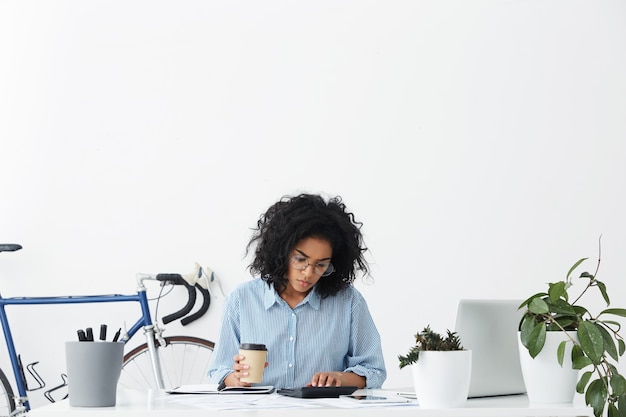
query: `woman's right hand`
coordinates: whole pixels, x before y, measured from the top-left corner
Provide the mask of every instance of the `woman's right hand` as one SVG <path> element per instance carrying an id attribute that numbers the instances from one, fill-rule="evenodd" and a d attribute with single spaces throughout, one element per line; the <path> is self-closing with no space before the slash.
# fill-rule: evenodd
<path id="1" fill-rule="evenodd" d="M 233 359 L 234 361 L 233 368 L 234 372 L 230 373 L 224 380 L 224 384 L 227 386 L 242 386 L 247 387 L 252 386 L 252 383 L 246 382 L 241 381 L 241 378 L 248 376 L 249 365 L 240 363 L 241 360 L 245 359 L 244 355 L 236 354 Z M 268 367 L 268 362 L 265 362 L 265 367 Z"/>
<path id="2" fill-rule="evenodd" d="M 247 382 L 243 382 L 239 379 L 248 376 L 249 365 L 239 363 L 246 357 L 242 355 L 238 354 L 233 357 L 234 362 L 233 367 L 234 372 L 230 373 L 224 380 L 225 386 L 251 386 L 252 384 Z"/>

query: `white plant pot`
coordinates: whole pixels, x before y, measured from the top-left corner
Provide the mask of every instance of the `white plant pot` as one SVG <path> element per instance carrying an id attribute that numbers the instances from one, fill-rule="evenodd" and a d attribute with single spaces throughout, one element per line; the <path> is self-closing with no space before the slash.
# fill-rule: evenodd
<path id="1" fill-rule="evenodd" d="M 415 391 L 419 405 L 423 408 L 448 408 L 463 407 L 468 397 L 471 372 L 472 358 L 470 349 L 460 351 L 423 351 L 419 353 L 419 360 L 411 366 Z"/>
<path id="2" fill-rule="evenodd" d="M 526 348 L 522 343 L 518 333 L 518 337 L 521 367 L 528 397 L 530 402 L 547 404 L 556 403 L 573 403 L 579 371 L 572 369 L 571 352 L 573 344 L 571 342 L 567 343 L 564 356 L 563 366 L 559 366 L 557 355 L 558 346 L 564 340 L 570 340 L 562 331 L 548 331 L 546 335 L 546 342 L 540 353 L 533 359 Z M 574 340 L 578 341 L 576 331 L 571 331 L 567 332 Z"/>

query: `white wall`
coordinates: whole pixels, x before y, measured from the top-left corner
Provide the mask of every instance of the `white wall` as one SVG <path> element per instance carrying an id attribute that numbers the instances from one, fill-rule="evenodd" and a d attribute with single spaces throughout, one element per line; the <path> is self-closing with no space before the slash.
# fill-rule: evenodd
<path id="1" fill-rule="evenodd" d="M 1 170 L 0 241 L 22 243 L 24 251 L 0 255 L 1 288 L 4 296 L 133 291 L 135 272 L 189 271 L 196 260 L 214 269 L 226 292 L 249 277 L 244 250 L 258 215 L 282 195 L 307 191 L 341 195 L 363 223 L 375 284 L 360 283 L 383 337 L 390 387 L 410 386 L 410 372 L 398 370 L 396 357 L 411 345 L 413 334 L 428 324 L 440 330 L 453 326 L 458 298 L 522 298 L 545 288 L 544 283 L 562 278 L 571 264 L 580 257 L 597 258 L 597 238 L 603 234 L 602 273 L 617 306 L 626 304 L 623 257 L 626 250 L 624 185 L 626 178 L 626 3 L 617 0 L 333 1 L 76 1 L 0 0 L 0 164 Z M 63 368 L 62 341 L 73 338 L 76 327 L 119 321 L 131 313 L 97 307 L 95 311 L 55 308 L 10 308 L 18 344 L 27 361 L 39 360 L 51 387 Z M 203 321 L 168 334 L 184 331 L 215 339 L 222 297 L 218 298 Z"/>

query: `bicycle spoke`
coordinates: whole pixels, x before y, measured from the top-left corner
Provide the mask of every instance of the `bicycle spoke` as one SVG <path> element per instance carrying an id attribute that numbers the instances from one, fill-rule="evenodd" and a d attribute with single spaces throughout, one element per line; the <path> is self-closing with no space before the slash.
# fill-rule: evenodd
<path id="1" fill-rule="evenodd" d="M 123 386 L 130 389 L 137 388 L 149 387 L 154 385 L 155 386 L 151 364 L 148 354 L 141 357 L 137 357 L 136 359 L 125 364 L 122 370 L 119 383 Z"/>
<path id="2" fill-rule="evenodd" d="M 165 337 L 167 343 L 165 347 L 157 347 L 160 365 L 166 389 L 174 388 L 184 384 L 196 384 L 205 383 L 209 380 L 207 373 L 213 350 L 213 343 L 199 338 L 184 336 Z M 137 388 L 141 389 L 152 388 L 158 388 L 153 376 L 151 357 L 146 344 L 135 349 L 125 356 L 125 360 L 120 379 L 120 384 L 128 388 Z"/>

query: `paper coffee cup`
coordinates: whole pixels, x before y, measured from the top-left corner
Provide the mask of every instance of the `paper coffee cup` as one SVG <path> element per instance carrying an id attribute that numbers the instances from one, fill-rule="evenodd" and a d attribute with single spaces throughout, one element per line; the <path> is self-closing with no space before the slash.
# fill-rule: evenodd
<path id="1" fill-rule="evenodd" d="M 255 383 L 259 383 L 262 381 L 267 355 L 267 350 L 265 344 L 242 343 L 239 348 L 239 354 L 245 357 L 240 363 L 249 365 L 248 376 L 240 379 L 242 382 Z"/>

